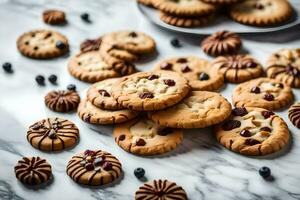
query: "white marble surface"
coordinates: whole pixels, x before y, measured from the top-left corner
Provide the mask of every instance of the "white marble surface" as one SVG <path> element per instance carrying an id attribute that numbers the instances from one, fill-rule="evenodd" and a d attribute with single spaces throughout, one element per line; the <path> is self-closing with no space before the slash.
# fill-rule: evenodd
<path id="1" fill-rule="evenodd" d="M 0 0 L 0 62 L 10 61 L 13 65 L 15 73 L 11 75 L 0 72 L 0 199 L 30 200 L 41 199 L 49 200 L 62 199 L 80 200 L 84 199 L 119 200 L 133 199 L 133 194 L 142 183 L 134 177 L 133 172 L 134 168 L 139 167 L 145 168 L 148 180 L 164 178 L 174 181 L 185 188 L 190 200 L 227 200 L 280 199 L 285 200 L 300 199 L 300 132 L 289 122 L 286 108 L 276 112 L 285 119 L 289 126 L 292 136 L 292 144 L 285 150 L 278 154 L 260 158 L 252 158 L 243 156 L 230 152 L 217 143 L 210 129 L 186 131 L 183 144 L 174 152 L 166 156 L 153 158 L 143 158 L 126 153 L 115 144 L 111 136 L 111 127 L 101 128 L 101 132 L 97 132 L 90 129 L 74 114 L 63 115 L 52 112 L 45 108 L 43 100 L 45 93 L 52 89 L 65 88 L 68 83 L 75 83 L 82 96 L 89 85 L 72 78 L 67 72 L 66 66 L 68 58 L 61 58 L 48 61 L 31 60 L 20 55 L 17 51 L 15 43 L 18 36 L 28 30 L 39 28 L 53 28 L 63 33 L 69 38 L 71 46 L 71 56 L 76 53 L 80 43 L 83 39 L 96 37 L 106 32 L 126 28 L 144 31 L 153 36 L 157 42 L 158 56 L 143 63 L 138 63 L 139 69 L 145 70 L 150 69 L 155 60 L 169 56 L 182 55 L 195 55 L 206 57 L 198 46 L 202 38 L 198 36 L 180 35 L 162 30 L 147 22 L 138 11 L 133 0 Z M 92 149 L 97 148 L 106 150 L 116 155 L 122 161 L 124 172 L 124 178 L 118 183 L 111 187 L 101 188 L 93 188 L 83 187 L 75 183 L 66 175 L 65 170 L 67 162 L 72 155 L 88 148 Z M 28 126 L 37 120 L 50 116 L 61 116 L 72 120 L 79 126 L 81 133 L 81 139 L 79 143 L 74 149 L 58 153 L 45 153 L 32 148 L 26 140 L 26 130 Z M 270 53 L 284 47 L 300 47 L 300 26 L 290 30 L 273 34 L 243 35 L 244 50 L 252 54 L 263 63 Z M 37 155 L 47 159 L 52 165 L 53 169 L 54 181 L 48 186 L 42 189 L 36 190 L 25 187 L 16 180 L 14 173 L 14 166 L 21 157 Z M 63 27 L 51 27 L 42 23 L 41 14 L 45 8 L 59 8 L 66 11 L 69 24 Z M 59 75 L 59 85 L 42 87 L 36 85 L 34 78 L 38 73 L 47 76 L 53 73 Z M 264 181 L 258 174 L 258 169 L 264 165 L 269 166 L 273 173 L 275 180 L 271 182 Z M 174 48 L 169 44 L 170 38 L 177 36 L 182 41 L 183 47 L 179 49 Z M 79 19 L 82 12 L 88 12 L 91 16 L 93 24 L 86 24 Z M 235 85 L 228 84 L 221 92 L 224 96 L 230 99 L 231 92 Z M 294 90 L 296 100 L 300 100 L 300 90 Z"/>

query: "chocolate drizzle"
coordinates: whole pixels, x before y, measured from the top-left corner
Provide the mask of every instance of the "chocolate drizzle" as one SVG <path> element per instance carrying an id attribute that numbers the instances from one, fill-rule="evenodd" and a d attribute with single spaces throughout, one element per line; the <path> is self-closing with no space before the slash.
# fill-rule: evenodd
<path id="1" fill-rule="evenodd" d="M 288 114 L 290 120 L 296 127 L 300 129 L 300 102 L 296 103 L 290 107 Z"/>

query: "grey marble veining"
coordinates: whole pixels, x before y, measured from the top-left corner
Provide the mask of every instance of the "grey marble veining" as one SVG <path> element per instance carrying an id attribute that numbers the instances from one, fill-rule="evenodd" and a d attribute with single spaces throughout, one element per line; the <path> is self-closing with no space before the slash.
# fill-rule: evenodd
<path id="1" fill-rule="evenodd" d="M 197 55 L 211 60 L 200 50 L 199 45 L 202 37 L 198 36 L 183 35 L 166 31 L 157 27 L 146 21 L 138 11 L 133 0 L 0 0 L 0 63 L 8 61 L 14 64 L 15 73 L 11 75 L 0 72 L 0 199 L 8 200 L 63 199 L 79 200 L 83 199 L 122 200 L 133 199 L 134 192 L 142 183 L 134 177 L 133 172 L 134 168 L 139 167 L 145 168 L 148 180 L 166 178 L 176 182 L 184 188 L 191 200 L 233 200 L 276 199 L 289 200 L 300 199 L 300 131 L 289 122 L 286 108 L 276 112 L 288 122 L 292 137 L 292 142 L 287 148 L 280 152 L 270 156 L 255 158 L 242 156 L 231 152 L 219 145 L 212 134 L 210 128 L 185 131 L 184 143 L 172 153 L 158 157 L 144 158 L 126 153 L 115 144 L 111 135 L 112 127 L 95 127 L 91 129 L 74 114 L 59 114 L 52 112 L 45 108 L 43 100 L 45 93 L 52 89 L 64 88 L 68 83 L 75 83 L 83 98 L 90 84 L 83 83 L 71 77 L 68 73 L 66 68 L 68 57 L 42 61 L 34 60 L 23 57 L 17 51 L 15 43 L 19 35 L 28 30 L 40 28 L 50 28 L 60 31 L 69 38 L 71 49 L 70 56 L 75 54 L 78 50 L 80 42 L 85 39 L 96 37 L 106 32 L 122 29 L 132 29 L 144 31 L 154 37 L 157 42 L 158 55 L 137 64 L 140 70 L 149 70 L 154 62 L 164 57 L 182 55 Z M 73 182 L 65 173 L 66 164 L 72 155 L 88 148 L 101 148 L 114 154 L 122 161 L 124 172 L 124 177 L 111 187 L 99 188 L 83 187 Z M 48 153 L 39 151 L 31 147 L 26 140 L 26 131 L 28 126 L 38 120 L 50 116 L 60 116 L 72 120 L 79 126 L 81 137 L 79 144 L 73 149 L 57 153 Z M 285 47 L 291 48 L 300 46 L 299 26 L 283 32 L 253 35 L 243 35 L 244 51 L 250 53 L 264 64 L 269 53 Z M 52 164 L 54 179 L 48 186 L 38 190 L 28 188 L 19 183 L 14 174 L 14 166 L 21 156 L 40 156 L 47 159 Z M 41 12 L 47 8 L 59 8 L 65 10 L 69 22 L 67 26 L 51 27 L 43 23 L 41 19 Z M 59 75 L 59 86 L 53 86 L 49 84 L 45 87 L 37 87 L 34 78 L 37 74 L 49 75 L 53 73 Z M 264 165 L 271 167 L 275 180 L 269 182 L 262 179 L 258 174 L 257 170 Z M 171 37 L 177 37 L 183 42 L 183 47 L 179 49 L 172 48 L 169 43 Z M 236 85 L 229 84 L 220 91 L 226 98 L 230 99 L 232 90 Z M 86 24 L 79 19 L 82 12 L 88 12 L 92 20 L 92 24 Z M 300 100 L 300 90 L 294 90 L 296 100 Z"/>

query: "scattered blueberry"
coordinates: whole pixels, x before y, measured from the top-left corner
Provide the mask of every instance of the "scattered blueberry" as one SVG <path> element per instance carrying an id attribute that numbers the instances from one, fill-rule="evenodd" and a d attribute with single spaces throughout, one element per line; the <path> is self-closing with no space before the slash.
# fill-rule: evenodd
<path id="1" fill-rule="evenodd" d="M 82 13 L 80 17 L 81 17 L 82 20 L 86 22 L 90 22 L 89 14 L 87 13 Z"/>
<path id="2" fill-rule="evenodd" d="M 271 173 L 271 171 L 269 167 L 264 166 L 259 169 L 259 173 L 263 178 L 267 178 L 270 177 Z"/>
<path id="3" fill-rule="evenodd" d="M 68 90 L 71 90 L 76 91 L 76 85 L 72 84 L 69 84 L 67 87 Z"/>
<path id="4" fill-rule="evenodd" d="M 45 80 L 44 76 L 40 75 L 37 75 L 35 79 L 38 84 L 41 85 L 45 85 Z"/>
<path id="5" fill-rule="evenodd" d="M 12 73 L 13 72 L 12 68 L 12 64 L 7 62 L 5 62 L 2 66 L 3 70 L 8 73 Z"/>
<path id="6" fill-rule="evenodd" d="M 65 43 L 64 43 L 61 41 L 57 41 L 56 44 L 56 48 L 60 49 L 64 49 L 66 47 Z"/>
<path id="7" fill-rule="evenodd" d="M 134 175 L 139 179 L 143 177 L 144 177 L 145 173 L 145 170 L 142 168 L 136 168 L 134 171 Z"/>
<path id="8" fill-rule="evenodd" d="M 56 84 L 57 80 L 57 76 L 53 74 L 48 77 L 49 82 L 53 83 L 51 84 Z"/>
<path id="9" fill-rule="evenodd" d="M 176 38 L 173 38 L 171 41 L 171 45 L 174 47 L 178 48 L 181 47 L 180 41 Z"/>

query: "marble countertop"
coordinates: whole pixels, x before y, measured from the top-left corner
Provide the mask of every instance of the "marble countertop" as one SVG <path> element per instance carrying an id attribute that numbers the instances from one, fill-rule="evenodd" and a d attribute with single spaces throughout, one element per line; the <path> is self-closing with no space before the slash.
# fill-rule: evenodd
<path id="1" fill-rule="evenodd" d="M 99 127 L 100 131 L 93 131 L 74 114 L 60 114 L 49 111 L 44 105 L 43 96 L 51 89 L 65 88 L 70 83 L 76 84 L 82 98 L 89 85 L 72 78 L 68 73 L 66 67 L 69 56 L 47 61 L 32 60 L 21 56 L 16 49 L 16 40 L 23 32 L 39 28 L 50 28 L 60 31 L 68 37 L 71 47 L 70 55 L 74 55 L 78 51 L 80 42 L 87 38 L 94 38 L 106 32 L 122 29 L 131 29 L 143 31 L 154 37 L 157 42 L 158 54 L 141 63 L 137 63 L 139 69 L 144 70 L 150 69 L 153 63 L 159 59 L 169 56 L 186 55 L 196 55 L 209 59 L 199 48 L 201 37 L 197 36 L 183 35 L 166 31 L 151 24 L 140 14 L 133 0 L 0 0 L 0 64 L 7 61 L 12 63 L 14 68 L 14 74 L 0 73 L 0 194 L 0 199 L 9 200 L 72 199 L 126 200 L 132 199 L 135 192 L 142 182 L 135 178 L 132 171 L 137 167 L 143 167 L 146 171 L 147 180 L 165 178 L 176 182 L 184 188 L 191 200 L 229 200 L 280 199 L 285 200 L 300 199 L 300 131 L 291 124 L 287 116 L 287 109 L 283 109 L 277 112 L 288 123 L 292 136 L 292 142 L 285 150 L 267 157 L 246 157 L 231 152 L 219 145 L 212 134 L 210 128 L 185 131 L 184 143 L 172 153 L 159 157 L 145 158 L 132 155 L 125 152 L 115 144 L 111 134 L 112 127 Z M 83 187 L 73 182 L 65 173 L 66 164 L 73 154 L 83 150 L 97 148 L 108 151 L 116 155 L 123 164 L 124 176 L 122 180 L 111 187 L 98 188 Z M 28 126 L 38 120 L 50 116 L 58 116 L 67 118 L 76 123 L 80 129 L 81 137 L 79 144 L 73 149 L 57 153 L 45 153 L 32 148 L 26 140 L 26 131 Z M 291 29 L 275 33 L 252 35 L 242 35 L 244 46 L 244 51 L 250 53 L 264 64 L 269 54 L 284 47 L 289 48 L 300 47 L 300 25 Z M 47 159 L 52 165 L 54 178 L 52 183 L 46 187 L 38 190 L 25 187 L 15 178 L 14 169 L 15 164 L 23 156 L 40 156 Z M 43 23 L 41 19 L 41 12 L 47 8 L 59 8 L 65 11 L 69 22 L 67 26 L 57 27 L 51 27 Z M 44 87 L 40 87 L 36 84 L 34 79 L 37 74 L 48 76 L 53 73 L 59 76 L 58 87 L 48 84 Z M 275 181 L 266 181 L 259 176 L 258 169 L 264 165 L 270 167 Z M 181 41 L 184 47 L 177 49 L 171 46 L 169 40 L 177 36 Z M 221 92 L 226 98 L 230 99 L 231 93 L 235 85 L 229 83 Z M 87 12 L 91 15 L 92 24 L 86 24 L 79 18 L 82 12 Z M 296 101 L 300 99 L 300 90 L 294 90 Z"/>

